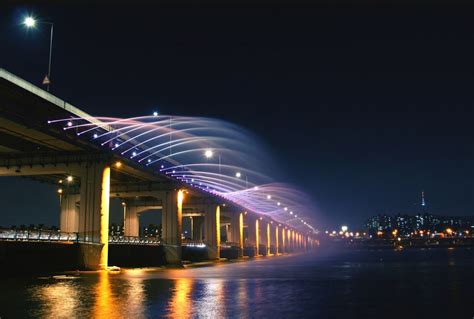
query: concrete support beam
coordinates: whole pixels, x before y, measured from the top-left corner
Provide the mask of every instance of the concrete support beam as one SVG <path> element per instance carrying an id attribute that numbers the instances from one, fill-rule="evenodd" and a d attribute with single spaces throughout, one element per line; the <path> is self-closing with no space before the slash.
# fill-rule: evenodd
<path id="1" fill-rule="evenodd" d="M 191 239 L 194 240 L 200 241 L 203 240 L 204 236 L 203 237 L 204 231 L 203 233 L 204 218 L 206 217 L 200 216 L 193 216 L 192 219 L 192 235 Z"/>
<path id="2" fill-rule="evenodd" d="M 279 235 L 280 231 L 279 230 L 279 226 L 277 225 L 275 225 L 275 230 L 274 234 L 275 242 L 274 241 L 275 249 L 275 254 L 279 254 L 280 252 L 280 240 Z"/>
<path id="3" fill-rule="evenodd" d="M 247 247 L 254 247 L 255 249 L 255 255 L 257 256 L 259 253 L 258 245 L 259 243 L 259 231 L 258 218 L 255 216 L 246 213 L 245 217 L 247 222 L 248 241 L 246 244 Z"/>
<path id="4" fill-rule="evenodd" d="M 268 251 L 267 250 L 268 246 L 267 239 L 268 232 L 267 234 L 267 223 L 262 219 L 258 218 L 258 237 L 259 251 L 259 255 L 267 255 Z"/>
<path id="5" fill-rule="evenodd" d="M 95 249 L 89 248 L 84 250 L 84 264 L 87 269 L 107 269 L 108 249 L 109 217 L 110 175 L 110 166 L 102 163 L 93 163 L 81 167 L 80 179 L 81 179 L 80 199 L 79 222 L 79 240 L 88 243 L 98 244 Z"/>
<path id="6" fill-rule="evenodd" d="M 282 245 L 282 253 L 286 253 L 287 252 L 286 249 L 287 249 L 286 246 L 286 231 L 284 227 L 281 228 Z"/>
<path id="7" fill-rule="evenodd" d="M 244 243 L 243 242 L 243 213 L 241 212 L 236 213 L 234 212 L 231 216 L 231 241 L 238 244 L 239 253 L 239 257 L 243 256 Z"/>
<path id="8" fill-rule="evenodd" d="M 162 217 L 162 235 L 166 258 L 167 262 L 171 264 L 181 264 L 181 248 L 182 220 L 182 212 L 184 197 L 184 192 L 180 190 L 167 191 L 165 196 L 162 200 L 163 204 Z"/>
<path id="9" fill-rule="evenodd" d="M 131 236 L 138 237 L 139 235 L 139 214 L 138 212 L 139 208 L 135 206 L 126 206 L 125 211 L 124 230 L 125 236 Z"/>
<path id="10" fill-rule="evenodd" d="M 256 256 L 260 255 L 260 246 L 259 248 L 260 242 L 260 231 L 259 220 L 257 217 L 255 220 L 255 226 L 254 224 L 255 230 L 255 240 L 256 252 Z"/>
<path id="11" fill-rule="evenodd" d="M 266 227 L 266 248 L 267 252 L 266 254 L 267 256 L 271 255 L 271 229 L 270 222 L 267 222 Z"/>
<path id="12" fill-rule="evenodd" d="M 291 230 L 289 229 L 288 228 L 287 232 L 288 252 L 291 252 L 293 248 L 293 244 L 291 234 Z"/>
<path id="13" fill-rule="evenodd" d="M 213 204 L 206 205 L 205 228 L 205 241 L 208 251 L 208 257 L 211 259 L 220 259 L 220 206 Z"/>
<path id="14" fill-rule="evenodd" d="M 60 215 L 60 232 L 79 232 L 79 207 L 80 195 L 76 194 L 61 194 L 61 201 L 60 206 L 61 210 Z"/>

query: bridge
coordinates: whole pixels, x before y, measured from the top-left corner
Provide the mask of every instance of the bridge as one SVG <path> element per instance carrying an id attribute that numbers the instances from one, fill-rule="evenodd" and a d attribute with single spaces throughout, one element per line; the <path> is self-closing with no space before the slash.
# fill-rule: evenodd
<path id="1" fill-rule="evenodd" d="M 56 185 L 60 204 L 59 229 L 58 233 L 26 233 L 8 229 L 0 233 L 0 242 L 42 242 L 71 243 L 76 249 L 80 260 L 77 267 L 85 269 L 107 269 L 109 262 L 109 253 L 118 245 L 138 245 L 159 246 L 167 264 L 181 264 L 185 252 L 196 248 L 206 252 L 206 258 L 213 260 L 220 258 L 231 250 L 235 252 L 235 257 L 271 255 L 276 256 L 286 253 L 309 250 L 316 246 L 315 231 L 308 217 L 302 218 L 312 208 L 302 202 L 306 201 L 302 194 L 281 183 L 270 182 L 266 176 L 234 161 L 252 152 L 247 149 L 238 157 L 235 150 L 249 145 L 243 142 L 236 146 L 245 137 L 224 135 L 237 130 L 227 126 L 216 127 L 216 131 L 225 133 L 214 136 L 212 130 L 215 121 L 185 117 L 153 115 L 129 119 L 101 118 L 92 116 L 57 97 L 0 68 L 0 176 L 20 176 Z M 150 209 L 160 210 L 162 215 L 162 238 L 152 240 L 139 237 L 139 215 Z M 124 209 L 124 236 L 109 236 L 109 205 L 111 198 L 120 198 Z M 189 238 L 183 239 L 183 219 L 191 224 Z M 209 162 L 219 152 L 219 161 Z M 225 154 L 227 162 L 221 162 L 221 154 Z"/>

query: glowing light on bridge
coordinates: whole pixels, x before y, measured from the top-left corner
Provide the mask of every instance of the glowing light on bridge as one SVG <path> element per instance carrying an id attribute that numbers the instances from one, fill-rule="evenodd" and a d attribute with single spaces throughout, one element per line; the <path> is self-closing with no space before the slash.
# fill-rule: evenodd
<path id="1" fill-rule="evenodd" d="M 311 224 L 311 215 L 305 215 L 313 212 L 316 206 L 308 195 L 291 185 L 277 182 L 278 178 L 275 174 L 277 165 L 269 154 L 255 136 L 241 128 L 223 121 L 208 118 L 159 115 L 155 112 L 151 115 L 126 119 L 105 117 L 71 118 L 49 121 L 50 125 L 60 125 L 66 131 L 72 130 L 78 136 L 87 137 L 105 148 L 170 178 L 177 180 L 190 187 L 195 188 L 236 204 L 249 211 L 270 217 L 279 223 L 283 223 L 289 226 L 315 232 L 315 228 Z M 116 161 L 113 167 L 118 168 L 122 167 L 122 162 Z M 304 220 L 296 216 L 305 214 Z"/>

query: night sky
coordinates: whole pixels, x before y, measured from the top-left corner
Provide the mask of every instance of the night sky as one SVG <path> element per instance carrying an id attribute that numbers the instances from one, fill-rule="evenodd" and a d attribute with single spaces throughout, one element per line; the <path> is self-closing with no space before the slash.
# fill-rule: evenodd
<path id="1" fill-rule="evenodd" d="M 354 8 L 175 8 L 146 6 L 109 8 L 100 7 L 0 5 L 0 66 L 39 86 L 47 68 L 50 29 L 44 26 L 28 32 L 20 24 L 27 12 L 55 23 L 52 76 L 52 93 L 93 115 L 128 117 L 151 114 L 155 110 L 165 114 L 209 116 L 237 123 L 261 136 L 281 165 L 286 181 L 297 184 L 313 196 L 318 206 L 313 213 L 321 229 L 347 224 L 358 228 L 369 216 L 381 213 L 414 213 L 419 209 L 421 189 L 425 191 L 429 211 L 441 215 L 474 215 L 473 183 L 474 135 L 473 117 L 474 23 L 472 10 L 457 8 L 420 9 L 399 7 L 394 9 Z M 57 224 L 57 199 L 53 189 L 38 183 L 21 180 L 11 187 L 10 179 L 0 180 L 2 208 L 10 214 L 0 214 L 0 225 L 35 223 Z M 38 195 L 35 201 L 26 201 L 25 189 Z"/>

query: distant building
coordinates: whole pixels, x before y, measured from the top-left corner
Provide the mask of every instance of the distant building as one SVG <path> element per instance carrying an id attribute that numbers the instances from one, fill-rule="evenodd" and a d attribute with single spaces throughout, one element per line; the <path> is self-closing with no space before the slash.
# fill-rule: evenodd
<path id="1" fill-rule="evenodd" d="M 109 226 L 109 235 L 114 236 L 124 236 L 124 229 L 123 225 L 117 225 L 113 223 L 113 224 Z"/>
<path id="2" fill-rule="evenodd" d="M 370 235 L 374 235 L 381 231 L 385 234 L 390 234 L 392 231 L 397 230 L 398 234 L 403 236 L 422 231 L 425 232 L 442 232 L 449 228 L 454 231 L 470 231 L 474 229 L 474 217 L 446 216 L 439 216 L 427 213 L 423 214 L 420 213 L 415 215 L 398 214 L 394 217 L 387 215 L 377 215 L 369 218 L 365 225 L 365 227 Z"/>
<path id="3" fill-rule="evenodd" d="M 384 232 L 390 231 L 393 227 L 394 221 L 393 222 L 393 217 L 383 214 L 385 215 L 379 215 L 372 217 L 367 221 L 366 226 L 368 233 L 373 235 L 376 234 L 381 231 Z"/>
<path id="4" fill-rule="evenodd" d="M 162 229 L 161 225 L 149 224 L 148 226 L 144 227 L 142 233 L 142 237 L 149 238 L 161 238 L 162 236 Z"/>
<path id="5" fill-rule="evenodd" d="M 412 224 L 412 218 L 408 215 L 404 214 L 404 215 L 399 214 L 395 216 L 395 226 L 398 231 L 400 235 L 408 235 L 412 230 L 413 229 Z"/>

